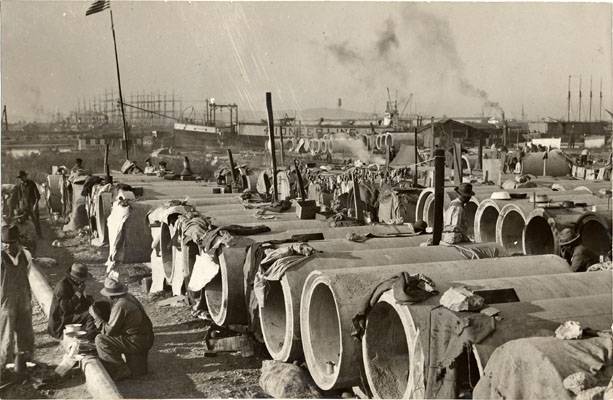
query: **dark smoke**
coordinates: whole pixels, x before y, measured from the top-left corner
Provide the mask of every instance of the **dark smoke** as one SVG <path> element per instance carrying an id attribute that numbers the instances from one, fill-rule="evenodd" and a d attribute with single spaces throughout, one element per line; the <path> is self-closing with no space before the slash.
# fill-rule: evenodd
<path id="1" fill-rule="evenodd" d="M 333 44 L 326 46 L 338 60 L 342 64 L 350 64 L 358 61 L 362 61 L 363 57 L 354 50 L 350 48 L 347 41 L 341 43 Z"/>
<path id="2" fill-rule="evenodd" d="M 389 19 L 386 22 L 386 29 L 380 34 L 378 39 L 376 42 L 376 46 L 379 56 L 386 56 L 392 47 L 397 48 L 399 47 L 399 42 L 397 36 L 395 32 L 395 26 L 393 20 Z"/>

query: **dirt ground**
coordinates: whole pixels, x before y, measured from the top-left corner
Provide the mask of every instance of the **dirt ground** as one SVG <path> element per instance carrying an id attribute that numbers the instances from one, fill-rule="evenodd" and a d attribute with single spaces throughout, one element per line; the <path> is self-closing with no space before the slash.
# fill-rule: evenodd
<path id="1" fill-rule="evenodd" d="M 248 398 L 267 397 L 260 388 L 258 383 L 262 358 L 256 356 L 242 357 L 240 353 L 211 353 L 207 351 L 204 339 L 208 325 L 206 321 L 193 317 L 188 306 L 160 306 L 156 303 L 168 295 L 152 297 L 142 292 L 140 279 L 150 273 L 145 264 L 122 265 L 122 276 L 133 294 L 142 302 L 154 325 L 155 343 L 149 354 L 149 373 L 142 378 L 125 380 L 116 383 L 120 393 L 127 398 Z M 0 393 L 0 398 L 91 398 L 86 388 L 82 372 L 76 369 L 66 378 L 42 384 L 43 380 L 53 376 L 53 370 L 61 360 L 62 356 L 58 341 L 46 334 L 47 319 L 33 299 L 33 321 L 36 338 L 36 347 L 34 357 L 37 366 L 30 369 L 31 379 L 25 384 L 12 386 Z M 87 237 L 61 232 L 61 225 L 51 226 L 43 220 L 43 239 L 39 240 L 36 257 L 50 257 L 57 261 L 56 265 L 44 265 L 40 267 L 52 286 L 64 276 L 65 272 L 74 261 L 86 264 L 94 277 L 87 282 L 86 293 L 97 299 L 102 297 L 99 292 L 103 285 L 105 269 L 104 263 L 108 253 L 108 248 L 96 248 L 89 245 Z M 61 247 L 52 247 L 51 242 L 57 239 Z"/>

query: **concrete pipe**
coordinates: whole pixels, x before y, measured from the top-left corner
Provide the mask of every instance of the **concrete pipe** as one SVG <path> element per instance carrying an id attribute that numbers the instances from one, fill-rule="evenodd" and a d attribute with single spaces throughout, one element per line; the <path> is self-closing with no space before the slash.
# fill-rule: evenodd
<path id="1" fill-rule="evenodd" d="M 575 179 L 573 180 L 554 180 L 546 182 L 547 185 L 552 188 L 559 191 L 568 191 L 578 189 L 588 189 L 590 192 L 595 193 L 602 189 L 611 189 L 611 181 L 593 181 L 579 180 Z"/>
<path id="2" fill-rule="evenodd" d="M 311 233 L 322 233 L 325 239 L 344 239 L 346 235 L 351 233 L 362 234 L 366 234 L 370 233 L 383 235 L 388 234 L 403 234 L 412 233 L 412 229 L 407 225 L 381 225 L 383 224 L 342 227 L 331 228 L 326 223 L 321 226 L 315 226 L 308 228 L 280 230 L 274 228 L 272 233 L 263 234 L 248 236 L 252 239 L 260 242 L 264 242 L 272 240 L 282 240 L 290 238 L 293 235 L 299 235 Z"/>
<path id="3" fill-rule="evenodd" d="M 400 305 L 396 303 L 392 291 L 387 291 L 369 313 L 364 339 L 362 340 L 363 360 L 370 389 L 377 398 L 424 398 L 427 355 L 424 351 L 429 344 L 429 338 L 421 336 L 429 325 L 430 310 L 436 306 L 435 301 L 428 304 Z M 610 273 L 604 271 L 594 274 L 580 274 L 568 273 L 507 277 L 471 280 L 459 280 L 447 283 L 440 288 L 441 292 L 450 286 L 463 285 L 475 290 L 485 290 L 513 288 L 521 302 L 529 302 L 546 299 L 572 298 L 579 296 L 610 294 L 612 289 L 611 282 L 607 277 Z M 520 320 L 507 328 L 519 337 L 526 336 L 525 330 L 517 328 L 526 324 Z M 507 315 L 502 313 L 503 319 L 507 320 Z M 495 336 L 500 328 L 498 322 Z"/>
<path id="4" fill-rule="evenodd" d="M 170 226 L 164 222 L 162 222 L 159 229 L 160 239 L 160 251 L 164 273 L 165 279 L 170 284 L 173 279 L 174 268 L 173 270 L 173 241 Z"/>
<path id="5" fill-rule="evenodd" d="M 562 273 L 568 271 L 567 263 L 562 259 L 554 256 L 531 257 L 433 262 L 419 264 L 340 269 L 312 272 L 305 281 L 301 299 L 300 317 L 301 321 L 301 331 L 304 354 L 311 375 L 318 386 L 325 390 L 349 387 L 359 383 L 360 371 L 355 365 L 361 362 L 361 353 L 360 344 L 350 335 L 354 328 L 352 319 L 360 310 L 365 300 L 381 281 L 401 272 L 423 273 L 433 279 L 438 287 L 456 279 L 470 279 Z M 430 306 L 438 304 L 437 300 L 427 301 Z M 428 332 L 428 328 L 421 326 L 420 331 Z"/>
<path id="6" fill-rule="evenodd" d="M 500 209 L 499 215 L 496 224 L 496 242 L 507 250 L 510 254 L 523 254 L 522 236 L 528 214 L 534 207 L 534 205 L 525 200 L 507 204 Z"/>
<path id="7" fill-rule="evenodd" d="M 433 197 L 434 192 L 434 188 L 424 188 L 421 192 L 417 201 L 415 220 L 421 220 L 427 221 L 428 215 L 428 209 L 426 209 L 426 203 L 430 208 L 432 200 L 428 201 L 429 197 Z M 482 200 L 489 197 L 493 192 L 501 190 L 498 187 L 487 185 L 475 186 L 473 188 L 475 195 L 472 200 L 473 200 L 477 206 Z M 449 182 L 446 183 L 450 185 L 445 187 L 445 208 L 449 202 L 457 197 L 454 188 L 456 186 Z"/>
<path id="8" fill-rule="evenodd" d="M 219 272 L 204 288 L 207 307 L 214 322 L 219 326 L 224 326 L 228 324 L 246 324 L 248 321 L 248 315 L 244 293 L 244 281 L 243 266 L 245 262 L 247 247 L 240 246 L 223 248 L 218 258 L 220 268 Z"/>
<path id="9" fill-rule="evenodd" d="M 236 194 L 235 197 L 223 198 L 212 198 L 208 197 L 204 198 L 199 197 L 197 198 L 187 198 L 186 200 L 188 204 L 196 207 L 201 207 L 213 210 L 221 210 L 228 209 L 243 210 L 244 208 L 240 198 Z M 171 199 L 160 199 L 158 200 L 139 200 L 139 203 L 148 204 L 153 209 L 168 204 Z M 181 198 L 177 196 L 176 200 L 185 200 L 185 198 Z"/>
<path id="10" fill-rule="evenodd" d="M 536 208 L 528 216 L 522 239 L 523 247 L 525 254 L 559 254 L 560 250 L 558 235 L 560 231 L 566 227 L 572 227 L 580 235 L 583 244 L 598 254 L 606 255 L 611 247 L 611 216 L 610 211 L 588 212 L 583 208 L 565 208 L 551 209 Z"/>
<path id="11" fill-rule="evenodd" d="M 481 377 L 488 361 L 495 350 L 503 344 L 515 339 L 537 336 L 553 336 L 555 331 L 560 324 L 569 320 L 576 321 L 595 330 L 610 330 L 610 324 L 613 317 L 611 305 L 613 300 L 610 290 L 608 293 L 589 295 L 579 295 L 575 297 L 545 299 L 526 302 L 500 304 L 496 305 L 504 318 L 496 322 L 496 329 L 493 333 L 480 343 L 472 346 L 472 355 L 476 361 Z M 602 271 L 609 275 L 600 279 L 610 280 L 610 272 Z"/>
<path id="12" fill-rule="evenodd" d="M 299 317 L 301 293 L 305 279 L 311 271 L 344 268 L 356 268 L 377 265 L 407 264 L 418 263 L 432 260 L 436 261 L 455 260 L 466 258 L 453 247 L 419 247 L 420 240 L 405 241 L 407 248 L 397 248 L 358 250 L 345 253 L 338 252 L 318 255 L 301 264 L 299 268 L 288 270 L 278 282 L 269 282 L 268 296 L 264 305 L 259 307 L 262 332 L 266 346 L 273 359 L 283 361 L 291 361 L 302 357 L 302 352 L 300 338 L 300 321 Z M 475 247 L 490 247 L 491 245 L 484 246 L 480 245 Z"/>
<path id="13" fill-rule="evenodd" d="M 343 238 L 312 241 L 307 243 L 318 251 L 329 252 L 354 251 L 361 250 L 388 249 L 410 247 L 418 247 L 421 243 L 425 243 L 433 235 L 425 234 L 424 235 L 390 238 L 373 238 L 369 239 L 365 242 L 354 242 Z M 284 246 L 290 246 L 288 244 Z"/>
<path id="14" fill-rule="evenodd" d="M 107 219 L 110 215 L 113 199 L 113 194 L 109 192 L 104 192 L 98 194 L 94 199 L 93 211 L 94 215 L 89 217 L 94 219 L 95 223 L 95 228 L 97 236 L 96 238 L 91 240 L 91 244 L 97 246 L 102 246 L 108 243 L 108 236 Z"/>
<path id="15" fill-rule="evenodd" d="M 543 159 L 545 152 L 535 152 L 527 153 L 522 162 L 522 173 L 540 176 L 544 175 L 554 177 L 570 175 L 571 169 L 571 165 L 566 156 L 561 150 L 555 149 L 547 152 L 547 160 Z"/>

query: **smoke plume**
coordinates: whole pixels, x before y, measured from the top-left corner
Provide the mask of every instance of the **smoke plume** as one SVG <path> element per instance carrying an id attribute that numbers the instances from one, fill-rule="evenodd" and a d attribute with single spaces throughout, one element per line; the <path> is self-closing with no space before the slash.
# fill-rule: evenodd
<path id="1" fill-rule="evenodd" d="M 386 22 L 386 28 L 379 36 L 375 44 L 377 51 L 380 56 L 387 56 L 390 51 L 392 47 L 397 48 L 399 47 L 399 43 L 398 39 L 396 35 L 394 21 L 389 18 Z"/>

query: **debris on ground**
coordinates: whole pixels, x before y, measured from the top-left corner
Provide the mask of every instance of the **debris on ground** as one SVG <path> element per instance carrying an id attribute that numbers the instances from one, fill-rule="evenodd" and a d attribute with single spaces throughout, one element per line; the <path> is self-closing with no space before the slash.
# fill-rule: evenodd
<path id="1" fill-rule="evenodd" d="M 307 371 L 293 364 L 270 360 L 264 360 L 262 363 L 261 376 L 259 382 L 261 387 L 265 393 L 275 398 L 317 398 L 322 397 Z"/>

